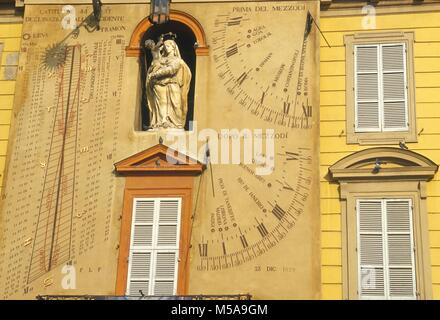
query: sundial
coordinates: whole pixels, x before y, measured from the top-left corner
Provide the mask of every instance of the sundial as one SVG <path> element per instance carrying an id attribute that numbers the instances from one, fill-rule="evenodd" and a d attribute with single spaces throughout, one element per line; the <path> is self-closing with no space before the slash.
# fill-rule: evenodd
<path id="1" fill-rule="evenodd" d="M 95 15 L 92 5 L 70 4 L 76 9 L 78 26 L 73 30 L 62 29 L 61 22 L 65 16 L 62 5 L 32 5 L 26 8 L 17 83 L 23 89 L 16 95 L 5 186 L 1 204 L 0 237 L 0 286 L 3 298 L 31 298 L 38 294 L 114 294 L 117 273 L 124 195 L 124 179 L 114 174 L 114 163 L 156 145 L 161 134 L 157 132 L 142 132 L 139 125 L 141 88 L 139 60 L 125 54 L 133 33 L 148 14 L 145 4 L 102 4 L 100 15 Z M 189 281 L 188 294 L 229 294 L 249 292 L 258 299 L 276 295 L 281 298 L 314 297 L 319 293 L 319 166 L 318 162 L 319 116 L 319 34 L 311 22 L 319 15 L 319 1 L 250 2 L 202 3 L 173 3 L 173 9 L 186 19 L 193 19 L 206 35 L 205 55 L 196 56 L 194 115 L 199 130 L 210 129 L 220 138 L 222 128 L 249 132 L 255 140 L 261 135 L 263 146 L 273 140 L 273 153 L 263 147 L 261 153 L 249 155 L 252 161 L 210 163 L 193 188 L 201 188 L 198 201 L 194 203 L 188 266 Z M 77 279 L 76 290 L 63 288 L 63 268 L 67 265 L 75 267 Z M 259 174 L 260 158 L 266 158 L 265 174 Z M 209 138 L 210 154 L 214 155 L 214 139 Z M 285 283 L 295 283 L 296 291 L 289 288 Z M 183 135 L 190 136 L 196 132 L 186 131 Z M 234 143 L 234 135 L 225 138 Z"/>
<path id="2" fill-rule="evenodd" d="M 276 155 L 276 162 L 278 166 L 270 176 L 258 176 L 252 167 L 244 164 L 237 165 L 234 169 L 214 166 L 214 193 L 207 192 L 208 202 L 211 206 L 210 217 L 211 227 L 202 233 L 197 252 L 200 257 L 200 263 L 197 270 L 219 270 L 231 268 L 247 263 L 269 251 L 286 238 L 287 234 L 295 228 L 296 223 L 304 213 L 304 208 L 310 194 L 311 189 L 312 175 L 310 149 L 306 148 L 290 149 L 280 146 Z"/>
<path id="3" fill-rule="evenodd" d="M 72 264 L 83 278 L 104 276 L 104 266 L 87 257 L 98 247 L 114 245 L 110 243 L 111 211 L 114 184 L 113 165 L 117 152 L 118 131 L 120 124 L 120 111 L 126 40 L 119 32 L 99 32 L 98 21 L 91 5 L 75 6 L 79 23 L 75 30 L 65 30 L 60 23 L 66 14 L 61 6 L 35 6 L 26 10 L 26 17 L 30 22 L 24 24 L 19 72 L 17 80 L 24 89 L 16 94 L 18 106 L 14 125 L 14 145 L 10 150 L 12 164 L 8 170 L 8 182 L 2 198 L 2 213 L 9 217 L 3 226 L 2 256 L 13 249 L 14 253 L 0 264 L 0 285 L 4 298 L 25 296 L 30 297 L 43 290 L 62 292 L 63 267 Z M 113 16 L 112 8 L 107 8 L 103 16 Z M 108 22 L 102 25 L 108 27 L 116 24 Z"/>
<path id="4" fill-rule="evenodd" d="M 301 287 L 312 279 L 304 276 L 306 267 L 312 275 L 314 266 L 307 257 L 314 253 L 309 250 L 315 245 L 310 225 L 318 220 L 317 199 L 317 152 L 316 147 L 319 85 L 316 79 L 317 52 L 319 32 L 313 22 L 317 8 L 304 2 L 254 2 L 235 4 L 224 4 L 216 13 L 209 26 L 211 36 L 212 88 L 216 86 L 216 96 L 212 97 L 213 118 L 225 117 L 222 128 L 248 129 L 255 140 L 261 134 L 266 144 L 269 136 L 274 142 L 273 167 L 265 175 L 258 174 L 258 155 L 254 155 L 253 163 L 245 163 L 243 156 L 237 164 L 209 164 L 213 171 L 207 170 L 204 177 L 207 190 L 196 216 L 194 263 L 197 271 L 191 274 L 196 284 L 192 288 L 197 291 L 203 289 L 196 282 L 211 284 L 219 290 L 227 291 L 226 287 L 232 288 L 232 281 L 243 291 L 254 283 L 260 283 L 267 290 L 270 282 L 276 287 L 280 296 L 296 295 L 283 286 L 283 279 L 292 279 Z M 262 156 L 269 157 L 263 148 Z M 230 143 L 238 139 L 231 136 Z"/>
<path id="5" fill-rule="evenodd" d="M 49 129 L 52 133 L 46 159 L 39 164 L 45 172 L 42 192 L 39 207 L 38 221 L 36 227 L 28 278 L 28 282 L 31 282 L 54 267 L 67 261 L 70 257 L 72 221 L 75 210 L 75 184 L 78 147 L 78 115 L 80 103 L 81 67 L 81 46 L 68 46 L 64 48 L 65 52 L 64 63 L 55 71 L 58 82 L 56 93 L 56 105 L 48 108 L 50 112 L 54 113 L 52 125 Z"/>
<path id="6" fill-rule="evenodd" d="M 272 7 L 262 4 L 263 11 L 233 9 L 223 14 L 218 14 L 214 23 L 215 27 L 213 42 L 215 47 L 214 59 L 217 66 L 217 73 L 227 91 L 234 96 L 234 100 L 245 112 L 261 119 L 269 124 L 290 128 L 308 128 L 308 120 L 312 115 L 313 106 L 308 98 L 310 88 L 309 79 L 305 73 L 307 68 L 306 59 L 310 59 L 310 46 L 308 38 L 312 27 L 311 15 L 307 10 L 289 11 L 271 11 L 268 19 L 268 12 Z"/>

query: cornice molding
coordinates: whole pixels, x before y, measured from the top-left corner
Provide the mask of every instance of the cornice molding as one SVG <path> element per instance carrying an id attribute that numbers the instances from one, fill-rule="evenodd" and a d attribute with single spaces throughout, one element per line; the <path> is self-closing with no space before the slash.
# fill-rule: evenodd
<path id="1" fill-rule="evenodd" d="M 332 179 L 337 181 L 370 180 L 380 180 L 385 179 L 390 180 L 416 180 L 425 181 L 430 179 L 434 176 L 438 169 L 438 165 L 433 162 L 429 159 L 422 155 L 412 151 L 398 148 L 379 147 L 377 148 L 372 148 L 360 151 L 343 158 L 329 168 L 329 172 Z M 376 163 L 379 163 L 377 170 L 373 170 Z M 386 164 L 386 167 L 382 167 L 381 164 Z"/>
<path id="2" fill-rule="evenodd" d="M 197 175 L 203 172 L 205 165 L 190 157 L 162 144 L 158 144 L 152 147 L 133 155 L 114 164 L 115 168 L 115 172 L 121 175 L 192 175 Z"/>

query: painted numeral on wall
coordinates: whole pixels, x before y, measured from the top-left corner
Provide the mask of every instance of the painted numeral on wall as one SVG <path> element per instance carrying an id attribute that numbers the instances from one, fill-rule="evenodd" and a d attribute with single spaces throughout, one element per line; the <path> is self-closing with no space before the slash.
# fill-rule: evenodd
<path id="1" fill-rule="evenodd" d="M 241 235 L 240 238 L 241 242 L 243 246 L 243 248 L 247 248 L 248 246 L 248 245 L 247 241 L 244 235 Z"/>
<path id="2" fill-rule="evenodd" d="M 277 219 L 281 220 L 284 216 L 286 213 L 284 209 L 282 209 L 278 204 L 273 208 L 272 212 L 275 216 Z"/>
<path id="3" fill-rule="evenodd" d="M 207 256 L 208 248 L 208 244 L 206 243 L 202 243 L 200 244 L 199 245 L 199 253 L 201 257 L 205 257 Z"/>
<path id="4" fill-rule="evenodd" d="M 227 255 L 226 246 L 225 248 L 225 244 L 226 243 L 222 242 L 222 247 L 224 256 L 225 255 Z"/>
<path id="5" fill-rule="evenodd" d="M 294 160 L 298 160 L 299 158 L 299 154 L 297 153 L 287 151 L 285 152 L 286 156 L 286 160 L 290 161 Z"/>
<path id="6" fill-rule="evenodd" d="M 268 232 L 264 224 L 262 223 L 260 223 L 257 227 L 258 230 L 260 234 L 263 238 L 268 235 Z"/>
<path id="7" fill-rule="evenodd" d="M 230 19 L 227 24 L 228 26 L 232 26 L 239 25 L 241 22 L 242 16 L 238 16 L 240 17 L 235 17 Z"/>
<path id="8" fill-rule="evenodd" d="M 237 82 L 241 85 L 246 79 L 248 74 L 246 73 L 248 72 L 244 72 L 237 78 Z"/>
<path id="9" fill-rule="evenodd" d="M 303 111 L 303 116 L 306 117 L 312 117 L 312 106 L 308 105 L 309 104 L 305 105 L 303 103 L 302 107 Z"/>
<path id="10" fill-rule="evenodd" d="M 283 110 L 284 114 L 288 114 L 290 110 L 291 103 L 289 102 L 284 102 Z"/>
<path id="11" fill-rule="evenodd" d="M 227 48 L 226 53 L 226 57 L 228 58 L 238 53 L 238 49 L 237 44 L 235 44 L 231 45 L 231 46 Z"/>

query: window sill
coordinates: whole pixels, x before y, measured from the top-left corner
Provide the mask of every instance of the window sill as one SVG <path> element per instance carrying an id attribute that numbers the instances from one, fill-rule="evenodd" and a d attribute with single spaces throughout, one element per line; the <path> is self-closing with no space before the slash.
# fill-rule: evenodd
<path id="1" fill-rule="evenodd" d="M 406 143 L 417 142 L 417 135 L 414 129 L 414 132 L 378 132 L 356 133 L 352 132 L 347 134 L 347 144 L 372 145 L 396 145 L 402 142 Z"/>

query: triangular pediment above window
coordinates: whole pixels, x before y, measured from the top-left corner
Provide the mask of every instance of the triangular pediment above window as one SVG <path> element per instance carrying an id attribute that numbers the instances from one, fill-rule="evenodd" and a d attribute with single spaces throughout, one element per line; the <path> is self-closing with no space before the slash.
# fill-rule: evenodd
<path id="1" fill-rule="evenodd" d="M 372 148 L 360 151 L 343 158 L 329 168 L 330 177 L 334 180 L 378 179 L 384 178 L 391 179 L 407 179 L 412 178 L 418 180 L 428 180 L 432 178 L 438 169 L 437 165 L 425 156 L 409 150 L 397 148 L 381 147 L 377 148 Z"/>
<path id="2" fill-rule="evenodd" d="M 198 175 L 205 169 L 205 165 L 190 157 L 162 144 L 158 144 L 156 145 L 129 157 L 114 164 L 116 172 L 120 174 L 133 175 Z"/>

